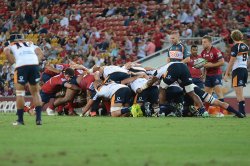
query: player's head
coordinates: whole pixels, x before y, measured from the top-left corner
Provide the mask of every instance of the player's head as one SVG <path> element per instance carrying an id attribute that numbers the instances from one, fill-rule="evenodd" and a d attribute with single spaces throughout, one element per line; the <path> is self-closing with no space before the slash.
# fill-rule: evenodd
<path id="1" fill-rule="evenodd" d="M 196 45 L 192 45 L 191 48 L 191 55 L 193 56 L 197 56 L 198 54 L 197 55 L 198 51 L 198 46 Z"/>
<path id="2" fill-rule="evenodd" d="M 170 40 L 172 44 L 177 44 L 179 41 L 179 36 L 180 38 L 179 31 L 172 31 L 170 35 Z"/>
<path id="3" fill-rule="evenodd" d="M 73 69 L 72 68 L 68 68 L 64 71 L 64 75 L 67 80 L 69 80 L 73 77 L 75 73 Z"/>
<path id="4" fill-rule="evenodd" d="M 241 31 L 237 30 L 233 30 L 231 33 L 231 35 L 230 35 L 233 41 L 234 40 L 236 42 L 244 40 L 243 39 L 243 33 Z"/>
<path id="5" fill-rule="evenodd" d="M 208 35 L 204 35 L 206 36 L 203 36 L 202 41 L 202 45 L 204 49 L 207 49 L 211 47 L 212 45 L 212 37 Z"/>
<path id="6" fill-rule="evenodd" d="M 11 34 L 9 40 L 11 41 L 9 42 L 17 41 L 24 40 L 24 36 L 21 34 Z"/>

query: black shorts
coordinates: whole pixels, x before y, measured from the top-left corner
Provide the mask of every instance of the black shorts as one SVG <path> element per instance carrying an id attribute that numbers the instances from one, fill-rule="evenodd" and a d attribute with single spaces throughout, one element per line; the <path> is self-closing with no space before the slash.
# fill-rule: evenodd
<path id="1" fill-rule="evenodd" d="M 121 83 L 121 81 L 130 77 L 130 75 L 126 73 L 120 72 L 116 72 L 109 74 L 107 78 L 109 79 L 106 81 L 113 81 L 117 83 Z"/>
<path id="2" fill-rule="evenodd" d="M 212 76 L 206 76 L 205 82 L 205 86 L 208 87 L 212 88 L 216 86 L 222 85 L 222 75 L 214 75 Z"/>
<path id="3" fill-rule="evenodd" d="M 248 72 L 246 68 L 238 68 L 234 70 L 233 69 L 232 76 L 232 81 L 233 87 L 245 86 L 243 87 L 245 87 L 247 82 L 248 76 Z"/>
<path id="4" fill-rule="evenodd" d="M 153 104 L 159 103 L 158 102 L 158 97 L 159 93 L 158 88 L 157 86 L 153 86 L 151 87 L 150 87 L 144 90 L 140 93 L 137 95 L 136 95 L 135 99 L 136 103 L 142 103 L 149 102 Z"/>
<path id="5" fill-rule="evenodd" d="M 118 89 L 112 97 L 111 100 L 111 105 L 116 103 L 129 104 L 131 103 L 132 95 L 130 88 L 126 87 Z"/>
<path id="6" fill-rule="evenodd" d="M 173 63 L 175 64 L 171 64 L 168 68 L 165 76 L 164 77 L 163 81 L 168 85 L 170 85 L 176 81 L 180 84 L 181 87 L 184 87 L 189 85 L 192 84 L 192 78 L 188 68 L 185 64 L 181 63 Z"/>
<path id="7" fill-rule="evenodd" d="M 29 65 L 25 66 L 22 66 L 15 69 L 14 78 L 14 82 L 17 83 L 24 85 L 27 83 L 32 84 L 30 85 L 34 85 L 38 83 L 39 83 L 40 79 L 40 74 L 39 70 L 40 70 L 38 65 Z"/>
<path id="8" fill-rule="evenodd" d="M 179 87 L 175 86 L 171 86 L 169 87 L 165 90 L 166 100 L 169 103 L 179 103 L 183 102 L 183 97 L 184 93 L 182 89 Z"/>

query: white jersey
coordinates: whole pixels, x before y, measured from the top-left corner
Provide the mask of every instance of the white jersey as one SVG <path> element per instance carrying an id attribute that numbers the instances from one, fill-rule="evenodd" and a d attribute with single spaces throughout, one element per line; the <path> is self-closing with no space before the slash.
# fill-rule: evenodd
<path id="1" fill-rule="evenodd" d="M 38 57 L 35 52 L 35 49 L 39 46 L 35 46 L 32 42 L 12 42 L 8 47 L 12 52 L 15 58 L 16 62 L 16 68 L 21 66 L 32 65 L 39 65 L 39 62 Z"/>
<path id="2" fill-rule="evenodd" d="M 103 74 L 104 78 L 105 78 L 109 75 L 113 73 L 118 72 L 128 73 L 128 70 L 124 68 L 122 68 L 118 66 L 110 65 L 112 66 L 104 66 L 104 70 Z"/>
<path id="3" fill-rule="evenodd" d="M 144 85 L 149 81 L 147 79 L 143 78 L 137 78 L 137 79 L 130 83 L 130 86 L 132 90 L 136 93 L 137 89 L 142 88 L 143 84 Z"/>
<path id="4" fill-rule="evenodd" d="M 238 68 L 247 68 L 249 49 L 249 47 L 244 43 L 240 42 L 238 43 L 237 43 L 232 47 L 231 52 L 231 56 L 236 58 L 236 60 L 233 65 L 232 70 L 234 70 Z"/>
<path id="5" fill-rule="evenodd" d="M 114 94 L 118 89 L 123 88 L 128 86 L 122 84 L 118 84 L 113 82 L 114 83 L 106 84 L 108 85 L 103 85 L 97 92 L 93 99 L 94 100 L 96 100 L 97 97 L 102 97 L 106 98 L 111 99 Z"/>

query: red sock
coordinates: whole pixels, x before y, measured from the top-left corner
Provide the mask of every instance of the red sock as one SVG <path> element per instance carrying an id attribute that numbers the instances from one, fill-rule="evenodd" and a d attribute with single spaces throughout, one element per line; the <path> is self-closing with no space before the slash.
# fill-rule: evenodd
<path id="1" fill-rule="evenodd" d="M 64 105 L 60 105 L 59 107 L 58 105 L 57 112 L 62 112 L 64 107 L 62 106 Z"/>
<path id="2" fill-rule="evenodd" d="M 205 103 L 204 105 L 207 112 L 209 109 L 210 104 L 209 103 Z"/>
<path id="3" fill-rule="evenodd" d="M 69 112 L 73 112 L 74 110 L 74 106 L 72 102 L 69 102 L 68 105 Z"/>
<path id="4" fill-rule="evenodd" d="M 49 108 L 53 110 L 55 109 L 55 107 L 52 103 L 50 106 L 49 104 Z"/>

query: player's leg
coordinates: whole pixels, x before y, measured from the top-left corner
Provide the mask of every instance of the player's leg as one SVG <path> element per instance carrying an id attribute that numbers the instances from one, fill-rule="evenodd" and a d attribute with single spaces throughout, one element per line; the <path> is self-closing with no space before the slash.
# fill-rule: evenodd
<path id="1" fill-rule="evenodd" d="M 25 94 L 25 90 L 24 85 L 17 83 L 15 83 L 16 91 L 16 100 L 17 114 L 18 118 L 16 122 L 12 124 L 15 125 L 20 125 L 24 124 L 23 113 L 24 115 L 24 106 L 25 102 L 24 98 Z"/>
<path id="2" fill-rule="evenodd" d="M 27 79 L 26 66 L 24 67 L 20 67 L 15 70 L 14 76 L 14 80 L 16 91 L 16 98 L 17 114 L 18 118 L 16 122 L 13 123 L 13 125 L 23 125 L 24 123 L 23 115 L 24 113 L 24 106 L 25 102 L 24 98 L 25 94 L 25 89 L 24 85 L 27 83 Z"/>
<path id="3" fill-rule="evenodd" d="M 212 94 L 213 92 L 213 80 L 212 76 L 206 76 L 205 82 L 205 86 L 204 91 L 208 93 L 208 94 Z M 204 104 L 206 109 L 207 111 L 209 108 L 209 104 L 207 103 Z"/>
<path id="4" fill-rule="evenodd" d="M 246 83 L 247 83 L 248 76 L 248 72 L 247 69 L 243 68 L 239 68 L 235 70 L 232 73 L 232 81 L 235 93 L 236 93 L 237 101 L 238 101 L 239 111 L 246 116 L 245 109 L 245 100 L 244 96 L 243 89 L 244 88 Z"/>
<path id="5" fill-rule="evenodd" d="M 217 94 L 218 100 L 220 100 L 222 102 L 224 102 L 224 96 L 222 88 L 222 77 L 221 75 L 217 75 L 215 76 L 214 77 L 214 89 L 216 96 Z M 224 117 L 223 110 L 223 108 L 220 108 L 220 113 L 218 113 L 217 117 Z"/>
<path id="6" fill-rule="evenodd" d="M 219 106 L 219 107 L 224 109 L 235 114 L 237 116 L 241 118 L 243 117 L 241 113 L 237 111 L 227 103 L 214 98 L 211 94 L 209 94 L 198 87 L 195 87 L 194 90 L 196 94 L 200 97 L 202 101 L 208 103 L 210 105 L 212 105 Z"/>
<path id="7" fill-rule="evenodd" d="M 41 125 L 41 120 L 42 104 L 43 106 L 42 102 L 39 90 L 40 90 L 40 88 L 39 84 L 31 85 L 31 83 L 29 87 L 30 91 L 30 92 L 32 96 L 33 102 L 34 107 L 35 105 L 36 119 L 36 123 L 37 125 Z"/>
<path id="8" fill-rule="evenodd" d="M 234 91 L 235 91 L 239 107 L 239 111 L 243 114 L 245 115 L 243 116 L 246 116 L 245 109 L 245 99 L 243 93 L 243 87 L 241 86 L 239 87 L 234 87 Z"/>
<path id="9" fill-rule="evenodd" d="M 29 85 L 30 92 L 32 96 L 33 102 L 34 107 L 35 105 L 36 117 L 36 123 L 37 125 L 41 125 L 41 116 L 42 106 L 42 102 L 40 94 L 40 87 L 39 83 L 40 79 L 39 66 L 35 65 L 33 66 L 28 66 L 29 70 L 27 71 L 28 73 L 28 79 L 27 77 L 30 87 Z"/>

